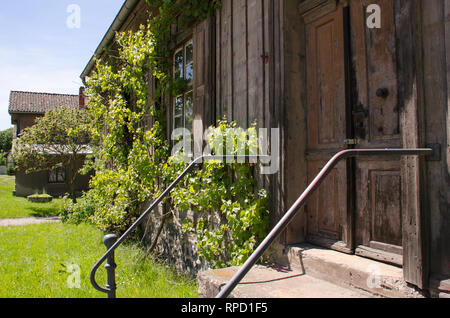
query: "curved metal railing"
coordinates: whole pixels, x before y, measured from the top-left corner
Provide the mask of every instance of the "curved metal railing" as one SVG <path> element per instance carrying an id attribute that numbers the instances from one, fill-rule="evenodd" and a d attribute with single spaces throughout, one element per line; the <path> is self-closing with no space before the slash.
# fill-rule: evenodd
<path id="1" fill-rule="evenodd" d="M 256 263 L 270 245 L 287 226 L 297 213 L 336 165 L 341 161 L 345 159 L 363 156 L 398 156 L 433 155 L 433 149 L 429 148 L 418 148 L 416 149 L 355 149 L 343 150 L 332 157 L 302 194 L 270 232 L 244 264 L 225 286 L 220 291 L 216 298 L 225 298 L 229 296 L 233 290 Z M 136 227 L 140 225 L 145 218 L 170 192 L 194 167 L 206 161 L 217 160 L 239 160 L 268 158 L 268 156 L 215 156 L 210 155 L 200 157 L 194 160 L 175 180 L 150 206 L 118 240 L 114 235 L 105 235 L 104 242 L 107 247 L 107 251 L 97 262 L 93 267 L 90 274 L 90 279 L 93 287 L 102 292 L 107 293 L 109 298 L 116 298 L 116 293 L 114 252 Z M 106 266 L 107 272 L 107 287 L 101 287 L 97 282 L 95 277 L 99 267 L 107 260 Z"/>
<path id="2" fill-rule="evenodd" d="M 194 167 L 206 161 L 217 160 L 225 160 L 229 162 L 233 160 L 256 160 L 264 158 L 268 158 L 268 156 L 248 155 L 250 156 L 234 156 L 230 155 L 220 156 L 207 155 L 195 159 L 170 185 L 130 227 L 119 239 L 113 235 L 105 235 L 104 242 L 107 248 L 107 252 L 101 257 L 93 267 L 90 274 L 90 281 L 94 288 L 101 292 L 107 293 L 109 298 L 115 298 L 116 296 L 115 271 L 116 265 L 114 261 L 114 252 L 136 227 L 140 225 L 145 218 L 170 192 Z M 107 287 L 101 287 L 96 280 L 96 274 L 99 268 L 107 260 L 106 266 L 107 272 Z"/>
<path id="3" fill-rule="evenodd" d="M 342 151 L 333 156 L 323 168 L 307 188 L 287 212 L 261 243 L 258 247 L 231 279 L 220 291 L 215 298 L 225 298 L 229 296 L 233 290 L 256 263 L 270 245 L 287 226 L 297 213 L 336 165 L 342 160 L 362 156 L 377 156 L 381 155 L 386 156 L 430 155 L 434 153 L 432 148 L 418 148 L 416 149 L 351 149 Z"/>

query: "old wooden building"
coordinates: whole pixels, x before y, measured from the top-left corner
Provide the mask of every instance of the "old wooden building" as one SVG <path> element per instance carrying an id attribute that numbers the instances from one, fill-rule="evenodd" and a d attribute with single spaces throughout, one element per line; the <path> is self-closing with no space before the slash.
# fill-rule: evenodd
<path id="1" fill-rule="evenodd" d="M 396 265 L 403 269 L 404 280 L 419 289 L 443 296 L 449 294 L 450 260 L 450 165 L 448 140 L 450 136 L 450 118 L 448 113 L 450 69 L 450 0 L 223 0 L 221 10 L 188 30 L 174 31 L 172 37 L 174 60 L 183 60 L 184 74 L 193 74 L 193 87 L 181 98 L 185 108 L 193 103 L 192 115 L 185 111 L 182 116 L 190 116 L 203 122 L 205 128 L 224 116 L 247 127 L 256 120 L 259 127 L 279 129 L 279 169 L 277 174 L 262 176 L 259 181 L 271 193 L 271 223 L 275 223 L 299 196 L 331 156 L 343 149 L 369 149 L 433 147 L 435 155 L 426 157 L 371 157 L 349 160 L 338 165 L 277 242 L 281 247 L 306 242 L 348 254 Z M 133 29 L 145 22 L 148 8 L 145 1 L 127 0 L 96 52 L 99 57 L 111 43 L 115 31 Z M 168 107 L 168 130 L 177 125 L 174 107 Z M 82 74 L 83 80 L 93 70 L 94 63 L 92 59 Z M 185 53 L 193 51 L 192 59 Z"/>
<path id="2" fill-rule="evenodd" d="M 9 113 L 11 117 L 11 122 L 14 126 L 13 137 L 13 141 L 17 140 L 23 130 L 35 125 L 37 119 L 44 116 L 47 112 L 53 110 L 59 106 L 63 106 L 72 109 L 85 107 L 85 98 L 81 87 L 78 95 L 74 95 L 47 93 L 25 92 L 12 91 L 10 95 Z M 27 173 L 24 170 L 17 168 L 15 172 L 15 188 L 14 193 L 16 196 L 23 197 L 39 193 L 45 193 L 57 197 L 62 197 L 71 191 L 68 183 L 72 177 L 70 167 L 66 166 L 49 171 L 44 170 L 39 172 Z M 89 188 L 89 182 L 91 175 L 79 175 L 75 177 L 75 190 L 78 196 Z M 76 164 L 78 168 L 81 168 L 87 154 L 80 154 L 79 159 Z"/>

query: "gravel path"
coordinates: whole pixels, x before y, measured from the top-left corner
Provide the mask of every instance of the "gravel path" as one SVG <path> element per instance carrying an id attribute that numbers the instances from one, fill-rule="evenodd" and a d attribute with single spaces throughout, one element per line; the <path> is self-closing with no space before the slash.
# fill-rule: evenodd
<path id="1" fill-rule="evenodd" d="M 26 218 L 6 219 L 0 219 L 0 227 L 9 226 L 22 226 L 32 224 L 37 224 L 48 223 L 59 222 L 61 218 L 57 217 L 32 217 L 30 218 Z"/>

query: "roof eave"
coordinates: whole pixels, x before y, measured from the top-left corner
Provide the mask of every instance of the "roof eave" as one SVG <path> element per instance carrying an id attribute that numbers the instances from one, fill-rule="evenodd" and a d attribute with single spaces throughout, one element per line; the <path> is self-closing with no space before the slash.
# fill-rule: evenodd
<path id="1" fill-rule="evenodd" d="M 95 59 L 102 54 L 105 48 L 111 43 L 114 38 L 115 34 L 123 25 L 125 21 L 136 6 L 140 0 L 127 0 L 123 5 L 99 45 L 83 71 L 80 76 L 81 80 L 85 85 L 85 79 L 91 72 L 95 65 Z"/>

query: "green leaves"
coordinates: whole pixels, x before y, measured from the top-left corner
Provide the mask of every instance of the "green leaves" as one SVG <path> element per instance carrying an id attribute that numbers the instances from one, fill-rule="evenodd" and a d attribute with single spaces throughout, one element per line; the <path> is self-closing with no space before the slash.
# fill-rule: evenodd
<path id="1" fill-rule="evenodd" d="M 117 33 L 116 38 L 118 52 L 112 52 L 103 60 L 98 60 L 96 70 L 88 82 L 88 107 L 93 118 L 90 133 L 95 142 L 93 166 L 96 172 L 91 182 L 91 189 L 85 196 L 79 209 L 72 207 L 77 215 L 83 215 L 81 207 L 86 209 L 88 219 L 104 231 L 123 232 L 140 213 L 144 202 L 157 197 L 186 167 L 186 163 L 178 159 L 183 156 L 182 152 L 169 158 L 169 145 L 165 136 L 165 108 L 170 105 L 158 105 L 158 100 L 164 101 L 166 96 L 173 95 L 186 87 L 186 81 L 172 78 L 170 50 L 168 46 L 173 24 L 186 27 L 205 18 L 220 7 L 221 1 L 185 0 L 146 0 L 150 6 L 158 9 L 158 14 L 150 15 L 147 26 L 141 26 L 137 32 Z M 256 188 L 253 168 L 243 163 L 226 164 L 218 161 L 204 163 L 203 169 L 191 172 L 171 193 L 166 202 L 171 208 L 186 211 L 190 210 L 196 213 L 196 221 L 185 220 L 181 229 L 186 233 L 195 233 L 199 255 L 216 267 L 242 264 L 253 251 L 268 229 L 267 193 Z M 216 127 L 211 127 L 208 139 L 209 145 L 215 154 L 256 154 L 258 146 L 255 125 L 247 130 L 241 129 L 236 122 L 221 120 Z M 154 96 L 149 95 L 149 82 L 152 76 L 159 81 Z M 147 131 L 142 126 L 148 115 L 152 115 L 152 128 Z"/>
<path id="2" fill-rule="evenodd" d="M 203 163 L 203 168 L 185 179 L 184 183 L 172 191 L 171 196 L 176 209 L 194 211 L 199 217 L 196 224 L 192 222 L 185 222 L 183 228 L 186 233 L 196 233 L 198 251 L 201 257 L 205 259 L 214 267 L 223 267 L 233 265 L 240 265 L 249 257 L 256 247 L 257 243 L 263 239 L 267 232 L 269 223 L 269 214 L 267 202 L 268 196 L 265 190 L 257 191 L 252 168 L 245 164 L 234 163 L 228 164 L 217 161 L 211 161 Z M 222 150 L 228 137 L 234 145 L 241 144 L 248 150 L 253 141 L 248 139 L 245 134 L 241 134 L 236 122 L 229 123 L 224 120 L 219 122 L 217 127 L 210 127 L 209 144 L 211 148 L 216 150 L 216 154 Z M 229 128 L 235 129 L 230 138 Z M 173 173 L 178 174 L 181 170 L 174 169 Z"/>

